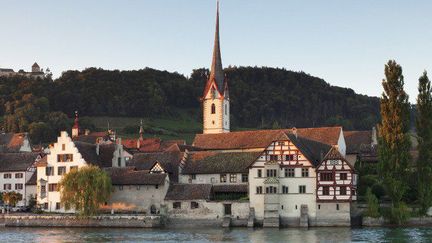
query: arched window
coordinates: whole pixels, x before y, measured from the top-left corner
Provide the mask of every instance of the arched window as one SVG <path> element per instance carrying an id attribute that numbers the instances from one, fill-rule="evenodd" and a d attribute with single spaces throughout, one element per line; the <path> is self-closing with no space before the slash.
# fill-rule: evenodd
<path id="1" fill-rule="evenodd" d="M 215 104 L 212 104 L 211 109 L 211 114 L 215 114 L 216 113 L 216 109 Z"/>

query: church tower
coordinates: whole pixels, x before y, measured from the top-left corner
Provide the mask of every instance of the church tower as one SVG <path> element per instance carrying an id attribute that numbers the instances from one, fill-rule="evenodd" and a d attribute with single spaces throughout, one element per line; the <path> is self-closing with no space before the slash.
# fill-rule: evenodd
<path id="1" fill-rule="evenodd" d="M 220 49 L 219 28 L 219 1 L 217 2 L 216 25 L 212 62 L 209 76 L 206 84 L 202 98 L 201 97 L 203 108 L 203 134 L 216 133 L 230 132 L 230 107 L 229 99 L 228 84 L 223 72 Z"/>

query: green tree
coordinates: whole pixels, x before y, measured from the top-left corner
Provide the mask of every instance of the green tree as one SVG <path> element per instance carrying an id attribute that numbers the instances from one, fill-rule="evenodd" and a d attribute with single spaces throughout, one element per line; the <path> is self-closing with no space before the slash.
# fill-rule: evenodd
<path id="1" fill-rule="evenodd" d="M 381 98 L 381 116 L 382 120 L 379 126 L 379 173 L 383 181 L 383 184 L 392 202 L 392 213 L 402 215 L 402 213 L 397 213 L 398 210 L 405 210 L 401 202 L 407 190 L 406 181 L 408 163 L 410 159 L 409 148 L 410 150 L 410 142 L 408 134 L 409 126 L 409 116 L 410 108 L 408 100 L 408 96 L 404 90 L 404 80 L 401 66 L 391 59 L 385 67 L 385 74 L 386 78 L 382 81 L 384 91 Z M 394 223 L 402 223 L 400 219 Z"/>
<path id="2" fill-rule="evenodd" d="M 112 188 L 111 180 L 107 173 L 96 166 L 91 165 L 83 167 L 78 170 L 72 170 L 63 176 L 59 184 L 59 189 L 61 193 L 61 202 L 65 207 L 67 209 L 73 208 L 79 211 L 80 215 L 87 216 L 95 215 L 100 205 L 109 200 Z"/>
<path id="3" fill-rule="evenodd" d="M 419 156 L 417 162 L 417 175 L 418 181 L 417 183 L 418 199 L 421 209 L 421 214 L 426 214 L 428 208 L 432 206 L 432 106 L 431 83 L 425 71 L 419 79 L 417 105 L 416 127 L 418 136 L 418 144 Z"/>
<path id="4" fill-rule="evenodd" d="M 2 196 L 4 202 L 9 206 L 15 206 L 21 199 L 22 201 L 22 194 L 18 193 L 14 191 L 10 191 L 8 192 L 4 192 Z"/>

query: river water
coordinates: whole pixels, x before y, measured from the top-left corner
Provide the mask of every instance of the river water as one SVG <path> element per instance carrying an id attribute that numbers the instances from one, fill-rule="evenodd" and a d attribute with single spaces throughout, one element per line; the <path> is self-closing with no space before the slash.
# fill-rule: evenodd
<path id="1" fill-rule="evenodd" d="M 268 242 L 299 242 L 303 243 L 324 242 L 421 242 L 432 242 L 432 228 L 426 227 L 422 228 L 322 228 L 300 229 L 249 229 L 243 228 L 227 229 L 191 228 L 183 229 L 125 229 L 73 228 L 69 229 L 65 228 L 0 228 L 0 242 L 42 242 L 46 243 L 57 242 L 253 242 L 257 243 Z"/>

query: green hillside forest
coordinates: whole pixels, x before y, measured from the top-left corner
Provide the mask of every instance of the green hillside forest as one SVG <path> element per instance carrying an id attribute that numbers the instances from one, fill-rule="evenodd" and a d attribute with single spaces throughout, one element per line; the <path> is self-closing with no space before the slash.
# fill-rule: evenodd
<path id="1" fill-rule="evenodd" d="M 173 138 L 186 138 L 189 142 L 194 133 L 201 132 L 201 109 L 199 100 L 208 74 L 208 69 L 195 69 L 189 77 L 180 74 L 148 68 L 132 71 L 107 70 L 92 68 L 81 71 L 66 71 L 57 79 L 34 79 L 22 77 L 0 77 L 0 112 L 3 130 L 10 132 L 28 131 L 35 142 L 51 142 L 61 129 L 70 129 L 74 111 L 79 110 L 82 127 L 99 130 L 106 129 L 111 121 L 111 127 L 126 135 L 135 134 L 141 118 L 143 118 L 148 136 L 159 136 Z M 368 130 L 379 121 L 379 98 L 356 94 L 352 89 L 332 86 L 320 78 L 314 77 L 302 72 L 295 72 L 277 68 L 261 67 L 227 67 L 225 71 L 229 83 L 231 104 L 231 123 L 233 130 L 288 127 L 309 127 L 331 125 L 341 125 L 346 129 Z"/>

